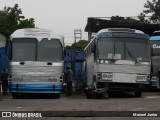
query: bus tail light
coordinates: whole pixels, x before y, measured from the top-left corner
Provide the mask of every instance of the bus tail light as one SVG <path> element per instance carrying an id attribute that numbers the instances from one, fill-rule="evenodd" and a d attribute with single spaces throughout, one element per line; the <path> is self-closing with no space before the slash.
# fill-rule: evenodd
<path id="1" fill-rule="evenodd" d="M 63 82 L 63 76 L 60 76 L 60 82 Z"/>
<path id="2" fill-rule="evenodd" d="M 97 80 L 103 79 L 102 78 L 102 74 L 101 73 L 97 73 Z"/>
<path id="3" fill-rule="evenodd" d="M 151 81 L 151 77 L 150 74 L 148 74 L 147 79 L 148 83 L 149 82 Z"/>

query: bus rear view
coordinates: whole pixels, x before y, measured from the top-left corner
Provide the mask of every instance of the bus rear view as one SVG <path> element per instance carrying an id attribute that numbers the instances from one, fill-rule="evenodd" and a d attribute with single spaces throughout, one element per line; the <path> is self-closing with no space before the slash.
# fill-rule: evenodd
<path id="1" fill-rule="evenodd" d="M 63 67 L 64 61 L 63 57 L 64 43 L 64 37 L 60 35 L 56 35 L 52 33 L 52 32 L 48 30 L 32 28 L 27 28 L 29 29 L 20 29 L 15 31 L 11 36 L 11 59 L 10 63 L 11 71 L 11 76 L 10 91 L 11 91 L 14 98 L 19 97 L 19 95 L 26 93 L 48 93 L 53 94 L 59 97 L 62 92 L 63 86 L 62 84 L 63 80 Z"/>

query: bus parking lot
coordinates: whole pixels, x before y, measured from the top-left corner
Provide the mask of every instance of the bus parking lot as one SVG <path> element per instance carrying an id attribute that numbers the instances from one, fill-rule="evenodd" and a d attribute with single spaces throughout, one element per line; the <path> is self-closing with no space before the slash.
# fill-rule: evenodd
<path id="1" fill-rule="evenodd" d="M 109 99 L 87 99 L 85 95 L 83 94 L 74 94 L 71 96 L 67 96 L 63 93 L 60 98 L 53 98 L 55 97 L 49 95 L 45 95 L 29 94 L 19 99 L 13 99 L 11 95 L 12 94 L 10 94 L 6 96 L 0 95 L 0 111 L 159 111 L 160 109 L 160 103 L 159 105 L 160 97 L 160 93 L 158 92 L 143 92 L 142 97 L 138 98 L 139 97 L 134 97 L 134 95 L 125 93 L 120 93 L 112 92 Z"/>

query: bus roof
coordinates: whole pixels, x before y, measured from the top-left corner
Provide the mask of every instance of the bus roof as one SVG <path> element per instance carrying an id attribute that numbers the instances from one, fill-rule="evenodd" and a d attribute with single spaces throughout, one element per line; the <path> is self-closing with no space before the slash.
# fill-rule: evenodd
<path id="1" fill-rule="evenodd" d="M 153 36 L 149 38 L 151 39 L 149 40 L 160 40 L 160 36 Z"/>
<path id="2" fill-rule="evenodd" d="M 121 32 L 134 33 L 140 33 L 144 34 L 145 33 L 139 30 L 127 28 L 106 28 L 108 29 L 103 29 L 98 32 L 98 34 L 104 32 Z"/>
<path id="3" fill-rule="evenodd" d="M 54 33 L 50 30 L 35 28 L 25 28 L 23 29 L 19 29 L 15 31 L 15 32 L 11 34 L 11 40 L 14 38 L 38 38 L 36 39 L 40 42 L 43 38 L 48 38 L 49 40 L 53 38 L 55 39 L 59 39 L 64 46 L 64 37 L 62 35 L 52 34 Z"/>

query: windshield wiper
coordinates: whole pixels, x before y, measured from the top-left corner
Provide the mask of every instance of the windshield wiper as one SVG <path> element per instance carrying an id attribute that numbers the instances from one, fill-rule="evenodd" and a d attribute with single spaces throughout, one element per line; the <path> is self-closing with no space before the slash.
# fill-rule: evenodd
<path id="1" fill-rule="evenodd" d="M 135 63 L 140 63 L 140 62 L 130 51 L 127 47 L 125 43 L 125 47 L 128 53 L 128 54 L 132 59 Z"/>

